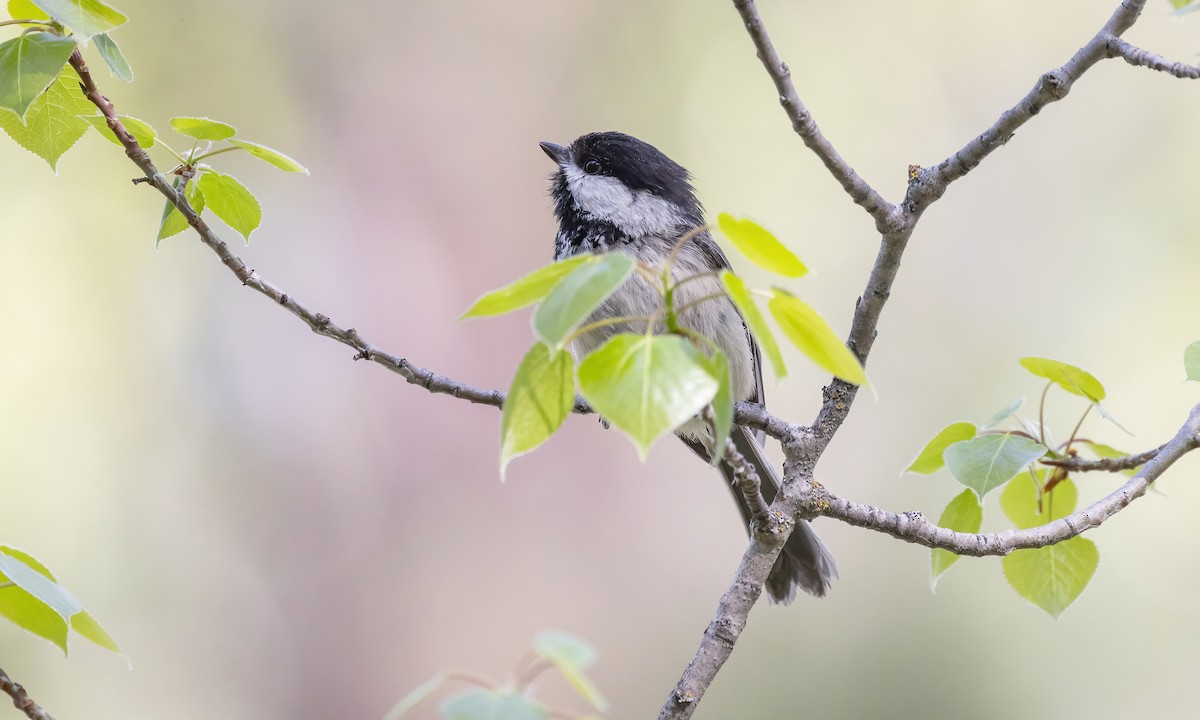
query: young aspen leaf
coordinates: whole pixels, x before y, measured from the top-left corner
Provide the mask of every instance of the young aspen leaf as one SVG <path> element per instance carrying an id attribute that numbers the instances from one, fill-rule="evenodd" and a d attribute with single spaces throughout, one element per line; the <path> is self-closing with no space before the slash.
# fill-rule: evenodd
<path id="1" fill-rule="evenodd" d="M 120 653 L 120 648 L 108 633 L 85 611 L 71 594 L 59 585 L 48 569 L 33 557 L 15 548 L 0 545 L 0 585 L 12 582 L 13 586 L 0 593 L 0 614 L 30 632 L 51 641 L 66 653 L 68 628 L 73 628 L 84 637 L 109 650 Z"/>
<path id="2" fill-rule="evenodd" d="M 1096 546 L 1091 540 L 1078 536 L 1044 548 L 1018 550 L 1003 558 L 1002 565 L 1006 579 L 1017 593 L 1057 619 L 1078 598 L 1092 578 L 1098 565 L 1099 555 Z M 1042 498 L 1042 513 L 1038 513 L 1038 489 L 1033 479 L 1023 474 L 1012 481 L 1001 497 L 1002 510 L 1019 529 L 1042 525 L 1072 514 L 1077 501 L 1077 489 L 1069 479 L 1060 483 Z"/>
<path id="3" fill-rule="evenodd" d="M 1004 408 L 995 414 L 983 425 L 983 429 L 987 430 L 995 427 L 1012 416 L 1023 404 L 1025 399 L 1022 397 L 1018 397 Z"/>
<path id="4" fill-rule="evenodd" d="M 262 211 L 256 197 L 243 185 L 231 176 L 208 169 L 199 178 L 199 188 L 203 194 L 207 208 L 228 225 L 243 236 L 248 245 L 251 233 L 261 225 Z"/>
<path id="5" fill-rule="evenodd" d="M 7 7 L 9 15 L 12 19 L 48 20 L 50 17 L 45 11 L 40 8 L 31 0 L 8 0 Z"/>
<path id="6" fill-rule="evenodd" d="M 28 108 L 58 76 L 75 48 L 75 40 L 45 32 L 32 32 L 0 43 L 0 107 L 15 112 L 19 124 L 26 121 Z"/>
<path id="7" fill-rule="evenodd" d="M 579 367 L 578 378 L 581 393 L 599 414 L 631 438 L 637 446 L 643 461 L 650 446 L 659 438 L 675 429 L 701 411 L 716 395 L 719 386 L 706 367 L 707 359 L 688 341 L 676 335 L 651 335 L 617 334 L 596 350 L 584 358 Z"/>
<path id="8" fill-rule="evenodd" d="M 741 278 L 729 270 L 721 270 L 720 277 L 727 294 L 737 307 L 751 333 L 757 341 L 762 352 L 768 359 L 777 380 L 782 380 L 787 374 L 782 355 L 772 332 Z"/>
<path id="9" fill-rule="evenodd" d="M 164 209 L 161 217 L 159 230 L 156 237 L 156 247 L 162 240 L 175 235 L 187 229 L 189 225 L 187 220 L 174 204 L 168 201 L 164 205 Z M 185 191 L 185 196 L 188 203 L 198 216 L 205 210 L 205 198 L 199 188 L 199 184 L 194 178 L 188 181 Z M 183 181 L 183 177 L 175 176 L 173 182 L 173 186 L 177 191 Z"/>
<path id="10" fill-rule="evenodd" d="M 589 643 L 573 635 L 557 632 L 544 632 L 537 635 L 535 641 L 535 650 L 539 655 L 552 663 L 582 698 L 602 713 L 607 711 L 608 705 L 597 689 L 582 672 L 595 663 L 597 656 L 596 651 Z"/>
<path id="11" fill-rule="evenodd" d="M 1002 559 L 1002 565 L 1006 579 L 1019 595 L 1045 611 L 1057 620 L 1082 593 L 1098 568 L 1099 554 L 1096 545 L 1089 538 L 1077 537 L 1043 548 L 1017 550 Z"/>
<path id="12" fill-rule="evenodd" d="M 157 136 L 156 132 L 150 125 L 139 119 L 126 115 L 118 116 L 125 128 L 133 137 L 143 149 L 149 149 L 155 144 Z M 121 143 L 116 137 L 112 129 L 108 128 L 107 119 L 102 115 L 85 115 L 81 118 L 87 122 L 105 138 L 114 144 L 121 145 Z"/>
<path id="13" fill-rule="evenodd" d="M 868 381 L 861 363 L 818 313 L 804 302 L 782 289 L 774 288 L 773 295 L 768 304 L 769 310 L 786 337 L 818 366 L 845 381 L 857 385 L 866 385 Z"/>
<path id="14" fill-rule="evenodd" d="M 547 716 L 546 711 L 525 696 L 506 691 L 500 692 L 484 689 L 473 689 L 449 699 L 440 707 L 444 720 L 546 720 Z"/>
<path id="15" fill-rule="evenodd" d="M 788 277 L 800 277 L 808 273 L 806 266 L 785 246 L 771 233 L 754 221 L 746 218 L 736 218 L 726 213 L 721 213 L 718 217 L 718 225 L 721 231 L 735 246 L 740 252 L 757 265 L 769 271 Z"/>
<path id="16" fill-rule="evenodd" d="M 543 300 L 565 276 L 583 263 L 593 262 L 598 258 L 590 255 L 577 255 L 542 267 L 506 286 L 488 293 L 481 297 L 467 309 L 459 319 L 503 314 L 514 311 Z"/>
<path id="17" fill-rule="evenodd" d="M 225 140 L 233 137 L 236 133 L 235 128 L 225 123 L 202 117 L 175 117 L 169 119 L 169 125 L 179 134 L 196 139 L 214 141 Z"/>
<path id="18" fill-rule="evenodd" d="M 594 262 L 581 264 L 559 281 L 541 303 L 532 318 L 533 329 L 538 339 L 553 349 L 561 348 L 569 335 L 588 319 L 592 312 L 623 284 L 633 270 L 636 263 L 630 256 L 620 252 L 609 252 Z"/>
<path id="19" fill-rule="evenodd" d="M 230 144 L 246 151 L 251 155 L 287 172 L 297 172 L 309 175 L 308 169 L 290 157 L 283 153 L 263 145 L 243 140 L 231 139 Z"/>
<path id="20" fill-rule="evenodd" d="M 1020 359 L 1020 365 L 1036 376 L 1052 381 L 1066 391 L 1085 398 L 1098 405 L 1104 399 L 1106 394 L 1100 382 L 1089 373 L 1075 366 L 1051 359 L 1034 357 L 1028 357 Z"/>
<path id="21" fill-rule="evenodd" d="M 967 489 L 950 501 L 938 521 L 938 526 L 965 533 L 977 533 L 981 527 L 982 517 L 982 507 L 975 493 Z M 961 557 L 943 548 L 933 548 L 931 554 L 931 590 L 935 591 L 940 577 Z"/>
<path id="22" fill-rule="evenodd" d="M 526 355 L 518 368 L 509 390 L 502 414 L 500 471 L 503 479 L 507 465 L 513 458 L 531 451 L 546 441 L 562 424 L 573 408 L 575 396 L 574 374 L 575 368 L 573 356 L 562 348 L 548 355 L 543 344 L 536 343 Z"/>
<path id="23" fill-rule="evenodd" d="M 1019 435 L 1006 433 L 985 435 L 950 445 L 943 453 L 945 464 L 958 481 L 974 491 L 981 500 L 987 493 L 1012 479 L 1024 466 L 1041 457 L 1047 452 L 1047 448 L 1041 444 Z"/>
<path id="24" fill-rule="evenodd" d="M 1184 356 L 1184 365 L 1187 381 L 1200 381 L 1200 341 L 1191 344 L 1185 349 Z"/>
<path id="25" fill-rule="evenodd" d="M 958 422 L 947 426 L 937 433 L 926 445 L 917 456 L 903 472 L 908 473 L 931 474 L 941 469 L 944 465 L 943 452 L 952 444 L 974 438 L 977 430 L 974 424 L 967 422 Z"/>
<path id="26" fill-rule="evenodd" d="M 0 108 L 0 125 L 15 142 L 45 160 L 56 171 L 57 162 L 86 132 L 90 125 L 78 116 L 95 113 L 95 107 L 84 97 L 79 89 L 78 78 L 67 70 L 51 83 L 44 93 L 36 98 L 29 107 L 23 124 L 15 113 Z"/>
<path id="27" fill-rule="evenodd" d="M 116 42 L 106 33 L 95 34 L 94 40 L 97 49 L 113 74 L 126 83 L 132 82 L 134 77 L 130 66 Z"/>
<path id="28" fill-rule="evenodd" d="M 128 19 L 124 14 L 98 0 L 36 0 L 36 5 L 44 10 L 49 16 L 69 30 L 80 40 L 84 40 L 96 34 L 109 32 L 123 25 Z"/>

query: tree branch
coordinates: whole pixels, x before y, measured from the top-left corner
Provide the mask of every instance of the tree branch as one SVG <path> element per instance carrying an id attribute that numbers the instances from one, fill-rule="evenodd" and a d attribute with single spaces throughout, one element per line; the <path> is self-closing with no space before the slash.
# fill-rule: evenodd
<path id="1" fill-rule="evenodd" d="M 1165 445 L 1138 454 L 1109 458 L 1102 458 L 1094 460 L 1076 457 L 1059 460 L 1044 459 L 1039 461 L 1043 464 L 1056 467 L 1062 467 L 1072 471 L 1083 472 L 1097 471 L 1118 472 L 1138 468 L 1154 457 L 1164 449 Z"/>
<path id="2" fill-rule="evenodd" d="M 836 518 L 853 525 L 884 533 L 906 541 L 932 548 L 942 548 L 960 555 L 976 556 L 1005 555 L 1014 550 L 1045 547 L 1071 538 L 1100 525 L 1145 493 L 1151 484 L 1168 468 L 1184 455 L 1200 446 L 1200 405 L 1196 405 L 1172 440 L 1155 450 L 1142 469 L 1118 489 L 1084 509 L 1048 524 L 1028 529 L 978 534 L 962 533 L 939 527 L 929 522 L 919 513 L 898 514 L 839 498 L 819 488 L 810 493 L 806 503 L 813 514 Z"/>
<path id="3" fill-rule="evenodd" d="M 847 344 L 864 364 L 875 340 L 880 316 L 891 292 L 905 248 L 923 212 L 944 193 L 949 184 L 968 173 L 1043 107 L 1066 96 L 1072 84 L 1095 63 L 1109 56 L 1109 41 L 1133 26 L 1146 0 L 1124 0 L 1103 28 L 1063 66 L 1043 75 L 1032 91 L 980 136 L 932 170 L 913 168 L 904 202 L 898 208 L 883 201 L 840 156 L 819 131 L 790 81 L 790 72 L 775 52 L 752 0 L 733 0 L 754 42 L 760 59 L 780 94 L 780 100 L 795 129 L 857 203 L 870 211 L 883 238 L 863 294 L 858 299 Z M 783 441 L 786 459 L 784 482 L 770 509 L 772 514 L 794 517 L 825 515 L 896 535 L 905 540 L 970 544 L 974 536 L 948 537 L 918 515 L 898 515 L 873 507 L 850 503 L 825 492 L 813 478 L 816 464 L 847 416 L 859 388 L 836 378 L 825 388 L 822 406 L 810 431 L 794 433 Z M 660 712 L 660 720 L 687 719 L 731 653 L 758 595 L 744 595 L 744 587 L 761 587 L 789 533 L 765 534 L 753 538 L 698 650 Z M 1144 485 L 1136 495 L 1119 495 L 1111 506 L 1087 508 L 1085 518 L 1067 517 L 1047 533 L 1048 543 L 1071 537 L 1071 522 L 1091 523 L 1073 533 L 1097 525 L 1146 490 Z M 1006 538 L 997 546 L 1016 541 Z M 1139 477 L 1151 472 L 1148 465 Z"/>
<path id="4" fill-rule="evenodd" d="M 1122 57 L 1129 65 L 1144 67 L 1169 74 L 1182 79 L 1200 79 L 1200 67 L 1180 62 L 1170 61 L 1163 57 L 1135 46 L 1118 37 L 1112 37 L 1108 43 L 1109 57 Z"/>
<path id="5" fill-rule="evenodd" d="M 31 720 L 53 720 L 53 717 L 33 700 L 22 686 L 11 679 L 1 667 L 0 669 L 0 690 L 11 697 L 15 707 L 26 715 Z"/>
<path id="6" fill-rule="evenodd" d="M 953 155 L 940 163 L 936 168 L 919 171 L 919 182 L 911 184 L 906 202 L 925 205 L 939 198 L 950 184 L 964 176 L 995 150 L 1007 143 L 1017 129 L 1048 105 L 1065 97 L 1075 82 L 1098 61 L 1110 57 L 1110 43 L 1126 31 L 1135 23 L 1145 4 L 1145 0 L 1123 0 L 1105 26 L 1064 65 L 1041 76 L 1031 91 L 1017 104 L 1003 113 L 993 125 Z"/>
<path id="7" fill-rule="evenodd" d="M 1200 443 L 1200 405 L 1173 441 L 1160 448 L 1140 473 L 1115 492 L 1086 509 L 1038 529 L 981 535 L 957 533 L 928 524 L 919 514 L 902 515 L 841 499 L 825 491 L 812 477 L 818 460 L 848 415 L 858 387 L 835 379 L 825 390 L 822 407 L 811 429 L 777 418 L 757 404 L 737 403 L 737 423 L 764 431 L 782 441 L 787 458 L 783 484 L 768 512 L 773 522 L 757 524 L 731 586 L 724 596 L 697 652 L 660 714 L 660 718 L 688 718 L 730 654 L 796 519 L 824 515 L 916 543 L 970 555 L 1003 554 L 1017 548 L 1039 547 L 1072 537 L 1098 525 L 1136 499 L 1173 462 Z M 1118 38 L 1136 19 L 1146 0 L 1125 0 L 1100 32 L 1065 65 L 1042 76 L 1035 88 L 980 136 L 933 169 L 913 171 L 903 205 L 889 204 L 842 158 L 823 135 L 796 93 L 788 70 L 771 43 L 753 0 L 733 0 L 780 95 L 780 101 L 795 130 L 852 198 L 872 216 L 883 238 L 863 293 L 856 306 L 847 344 L 864 364 L 876 337 L 879 320 L 898 272 L 904 249 L 924 210 L 943 194 L 948 185 L 974 168 L 1044 106 L 1065 96 L 1074 82 L 1098 60 L 1119 55 L 1128 59 Z M 246 266 L 188 204 L 184 192 L 175 190 L 121 123 L 110 102 L 98 90 L 78 50 L 69 61 L 79 75 L 84 95 L 99 109 L 129 158 L 144 172 L 145 180 L 173 204 L 224 265 L 243 283 L 287 309 L 316 333 L 355 349 L 355 358 L 374 361 L 426 390 L 496 407 L 504 405 L 504 392 L 471 386 L 442 376 L 374 346 L 351 328 L 345 329 L 296 300 Z M 1080 461 L 1074 469 L 1105 469 L 1100 461 Z M 577 397 L 575 413 L 592 412 L 586 403 Z"/>
<path id="8" fill-rule="evenodd" d="M 734 0 L 733 4 L 739 13 L 756 48 L 758 57 L 776 86 L 780 102 L 791 121 L 794 131 L 799 135 L 806 146 L 814 152 L 855 203 L 861 206 L 875 219 L 877 228 L 883 234 L 892 224 L 897 209 L 870 186 L 840 155 L 823 134 L 807 108 L 799 97 L 792 81 L 789 66 L 778 56 L 753 0 Z"/>

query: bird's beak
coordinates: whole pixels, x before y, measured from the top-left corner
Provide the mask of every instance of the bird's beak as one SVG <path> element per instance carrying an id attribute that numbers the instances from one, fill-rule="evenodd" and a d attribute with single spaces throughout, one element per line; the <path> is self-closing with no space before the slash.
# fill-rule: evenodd
<path id="1" fill-rule="evenodd" d="M 550 142 L 543 141 L 539 143 L 540 147 L 546 154 L 550 158 L 560 165 L 567 163 L 570 159 L 570 152 L 569 148 Z"/>

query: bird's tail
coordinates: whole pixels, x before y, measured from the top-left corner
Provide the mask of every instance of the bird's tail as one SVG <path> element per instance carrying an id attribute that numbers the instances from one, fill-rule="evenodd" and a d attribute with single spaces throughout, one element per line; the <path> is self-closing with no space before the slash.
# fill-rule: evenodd
<path id="1" fill-rule="evenodd" d="M 816 597 L 824 596 L 831 583 L 838 576 L 835 559 L 807 521 L 800 521 L 787 540 L 766 581 L 766 589 L 771 602 L 786 604 L 794 599 L 797 587 Z M 730 438 L 734 446 L 755 469 L 760 479 L 762 495 L 768 503 L 772 502 L 780 486 L 778 477 L 753 432 L 735 425 Z M 750 510 L 741 494 L 733 484 L 734 476 L 732 468 L 723 461 L 719 467 L 729 483 L 740 512 L 748 529 L 751 517 Z"/>

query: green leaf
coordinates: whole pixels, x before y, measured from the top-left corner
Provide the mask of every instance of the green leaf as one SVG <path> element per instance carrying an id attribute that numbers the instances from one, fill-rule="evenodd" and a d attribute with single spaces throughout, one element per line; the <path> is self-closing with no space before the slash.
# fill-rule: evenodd
<path id="1" fill-rule="evenodd" d="M 1012 479 L 1025 465 L 1042 456 L 1048 451 L 1043 445 L 1016 434 L 990 434 L 957 443 L 947 448 L 943 454 L 946 465 L 957 480 L 974 491 L 982 499 L 987 493 Z"/>
<path id="2" fill-rule="evenodd" d="M 721 231 L 737 248 L 740 252 L 757 265 L 769 271 L 788 277 L 800 277 L 808 273 L 808 269 L 798 258 L 771 233 L 754 221 L 746 218 L 735 218 L 725 212 L 718 215 L 718 224 Z"/>
<path id="3" fill-rule="evenodd" d="M 101 647 L 120 654 L 122 650 L 115 640 L 95 619 L 88 611 L 81 611 L 71 617 L 71 626 L 77 633 Z"/>
<path id="4" fill-rule="evenodd" d="M 860 386 L 868 384 L 865 371 L 859 361 L 819 314 L 807 304 L 782 289 L 774 288 L 774 293 L 768 304 L 769 310 L 786 337 L 818 366 L 847 382 Z"/>
<path id="5" fill-rule="evenodd" d="M 967 422 L 958 422 L 947 426 L 937 433 L 925 446 L 904 472 L 909 473 L 931 474 L 941 469 L 944 465 L 943 454 L 947 447 L 955 443 L 974 438 L 977 432 L 975 424 Z"/>
<path id="6" fill-rule="evenodd" d="M 199 179 L 199 187 L 204 196 L 207 208 L 228 225 L 243 236 L 248 245 L 250 234 L 261 224 L 262 216 L 261 207 L 252 193 L 232 176 L 219 173 L 210 169 L 205 171 Z"/>
<path id="7" fill-rule="evenodd" d="M 686 339 L 671 335 L 649 335 L 617 334 L 582 361 L 577 372 L 581 393 L 602 416 L 625 433 L 635 442 L 643 459 L 653 442 L 693 417 L 714 398 L 719 385 L 706 368 L 706 360 Z"/>
<path id="8" fill-rule="evenodd" d="M 490 292 L 479 298 L 459 319 L 502 314 L 517 310 L 544 299 L 565 276 L 584 262 L 595 262 L 597 258 L 591 255 L 578 255 L 545 266 L 500 289 Z"/>
<path id="9" fill-rule="evenodd" d="M 89 124 L 78 116 L 96 111 L 94 107 L 82 94 L 76 79 L 65 72 L 50 84 L 49 88 L 31 104 L 22 124 L 17 114 L 8 110 L 0 109 L 0 126 L 18 144 L 42 158 L 56 171 L 57 162 L 88 129 Z"/>
<path id="10" fill-rule="evenodd" d="M 107 33 L 99 33 L 94 38 L 97 49 L 113 74 L 126 83 L 132 82 L 134 77 L 133 72 L 127 60 L 118 46 Z"/>
<path id="11" fill-rule="evenodd" d="M 508 463 L 514 458 L 531 451 L 546 441 L 562 424 L 573 408 L 575 395 L 574 376 L 574 361 L 570 352 L 560 349 L 548 354 L 543 344 L 536 343 L 523 359 L 512 381 L 502 414 L 500 471 L 503 478 Z"/>
<path id="12" fill-rule="evenodd" d="M 263 145 L 247 141 L 234 139 L 229 141 L 230 144 L 246 151 L 253 156 L 263 160 L 280 169 L 289 172 L 297 172 L 309 175 L 308 169 L 284 153 Z"/>
<path id="13" fill-rule="evenodd" d="M 1196 0 L 1169 0 L 1171 4 L 1174 9 L 1179 10 L 1192 4 Z"/>
<path id="14" fill-rule="evenodd" d="M 1081 594 L 1094 574 L 1099 562 L 1099 554 L 1095 544 L 1090 540 L 1077 536 L 1054 545 L 1036 549 L 1017 550 L 1002 559 L 1005 577 L 1016 592 L 1057 619 Z"/>
<path id="15" fill-rule="evenodd" d="M 126 115 L 119 115 L 118 117 L 126 129 L 134 138 L 143 149 L 151 148 L 155 143 L 157 136 L 156 132 L 150 125 L 139 119 Z M 85 115 L 81 118 L 86 121 L 104 137 L 115 145 L 122 146 L 113 131 L 108 126 L 106 118 L 102 115 Z"/>
<path id="16" fill-rule="evenodd" d="M 225 123 L 202 117 L 174 117 L 169 119 L 170 126 L 179 134 L 196 139 L 214 141 L 225 140 L 233 137 L 236 133 L 235 128 Z"/>
<path id="17" fill-rule="evenodd" d="M 768 360 L 777 379 L 783 379 L 787 374 L 782 356 L 772 332 L 740 277 L 728 270 L 722 270 L 720 276 L 727 293 L 730 298 L 738 308 L 743 318 Z"/>
<path id="18" fill-rule="evenodd" d="M 36 6 L 32 0 L 8 0 L 7 7 L 10 17 L 14 19 L 23 19 L 46 20 L 51 18 L 44 10 Z"/>
<path id="19" fill-rule="evenodd" d="M 166 201 L 160 222 L 160 226 L 156 239 L 156 244 L 162 240 L 175 235 L 185 230 L 189 227 L 188 221 L 178 209 L 171 202 Z M 185 196 L 189 204 L 198 216 L 205 208 L 205 198 L 196 181 L 193 179 L 188 182 L 185 192 Z M 175 176 L 173 180 L 173 186 L 177 191 L 183 179 L 179 176 Z"/>
<path id="20" fill-rule="evenodd" d="M 965 533 L 977 533 L 981 527 L 982 517 L 982 507 L 974 492 L 968 489 L 952 499 L 943 512 L 938 522 L 941 527 Z M 941 548 L 933 548 L 931 554 L 931 589 L 935 590 L 940 578 L 961 556 Z"/>
<path id="21" fill-rule="evenodd" d="M 713 429 L 715 438 L 711 461 L 714 466 L 718 465 L 724 454 L 725 445 L 732 431 L 734 415 L 734 403 L 731 371 L 727 357 L 722 351 L 710 356 L 703 356 L 710 374 L 718 383 L 718 389 L 711 403 L 713 409 L 714 425 Z"/>
<path id="22" fill-rule="evenodd" d="M 1001 507 L 1005 514 L 1017 529 L 1026 529 L 1040 526 L 1070 515 L 1075 509 L 1078 498 L 1078 491 L 1073 481 L 1068 478 L 1058 483 L 1041 498 L 1041 506 L 1039 510 L 1039 488 L 1043 486 L 1045 481 L 1045 469 L 1039 468 L 1035 473 L 1037 481 L 1026 472 L 1015 477 L 1006 487 L 1001 496 Z"/>
<path id="23" fill-rule="evenodd" d="M 18 120 L 24 122 L 31 105 L 59 75 L 75 48 L 75 41 L 46 32 L 32 32 L 0 43 L 0 108 L 9 110 L 16 114 Z"/>
<path id="24" fill-rule="evenodd" d="M 1020 365 L 1036 376 L 1052 381 L 1068 392 L 1088 399 L 1094 403 L 1100 403 L 1105 397 L 1106 393 L 1101 383 L 1089 373 L 1073 365 L 1050 359 L 1034 357 L 1028 357 L 1020 359 Z"/>
<path id="25" fill-rule="evenodd" d="M 66 653 L 66 639 L 70 617 L 82 609 L 78 602 L 67 591 L 56 584 L 51 577 L 43 574 L 26 562 L 30 558 L 27 554 L 6 546 L 0 546 L 0 584 L 11 582 L 12 586 L 0 588 L 0 612 L 21 627 L 56 644 Z"/>
<path id="26" fill-rule="evenodd" d="M 995 427 L 1012 416 L 1023 404 L 1025 399 L 1022 397 L 1017 398 L 1004 408 L 995 414 L 983 425 L 983 430 L 991 429 Z"/>
<path id="27" fill-rule="evenodd" d="M 25 590 L 22 584 L 6 574 L 0 578 L 0 585 L 10 580 L 16 584 L 10 587 L 0 588 L 0 613 L 14 620 L 19 625 L 53 642 L 66 652 L 66 630 L 64 621 L 69 619 L 70 624 L 80 635 L 109 650 L 120 653 L 120 648 L 115 641 L 90 614 L 82 609 L 79 604 L 65 589 L 61 588 L 50 571 L 36 559 L 24 552 L 7 546 L 0 546 L 0 566 L 9 561 L 25 566 L 18 573 L 32 571 L 32 582 L 44 588 L 49 584 L 53 602 L 47 603 L 37 594 Z M 32 628 L 13 616 L 6 609 L 15 610 L 17 616 L 32 620 Z M 68 618 L 63 615 L 73 612 Z"/>
<path id="28" fill-rule="evenodd" d="M 444 673 L 439 673 L 413 690 L 396 704 L 385 716 L 384 720 L 398 720 L 410 712 L 426 700 L 442 686 L 446 679 Z"/>
<path id="29" fill-rule="evenodd" d="M 624 283 L 627 277 L 632 273 L 636 263 L 631 257 L 621 252 L 609 252 L 594 262 L 584 263 L 575 268 L 553 287 L 534 313 L 532 322 L 535 335 L 550 348 L 561 348 L 567 337 L 589 318 L 593 311 Z"/>
<path id="30" fill-rule="evenodd" d="M 569 634 L 557 632 L 544 632 L 537 635 L 535 641 L 535 648 L 539 655 L 552 662 L 578 694 L 599 711 L 604 712 L 608 707 L 607 702 L 583 672 L 595 662 L 597 657 L 595 649 L 588 643 L 582 639 Z"/>
<path id="31" fill-rule="evenodd" d="M 35 0 L 35 4 L 45 10 L 50 16 L 68 29 L 81 39 L 86 39 L 96 34 L 109 32 L 124 24 L 128 19 L 124 14 L 98 0 Z"/>
<path id="32" fill-rule="evenodd" d="M 544 720 L 547 716 L 543 709 L 524 696 L 508 693 L 499 693 L 483 689 L 474 689 L 452 698 L 442 705 L 441 711 L 445 720 Z"/>
<path id="33" fill-rule="evenodd" d="M 598 655 L 594 647 L 584 639 L 568 633 L 553 631 L 539 632 L 535 637 L 535 649 L 538 654 L 557 665 L 564 665 L 573 667 L 581 670 L 586 669 L 596 662 Z"/>
<path id="34" fill-rule="evenodd" d="M 1200 381 L 1200 340 L 1187 346 L 1184 353 L 1184 365 L 1187 381 Z"/>

